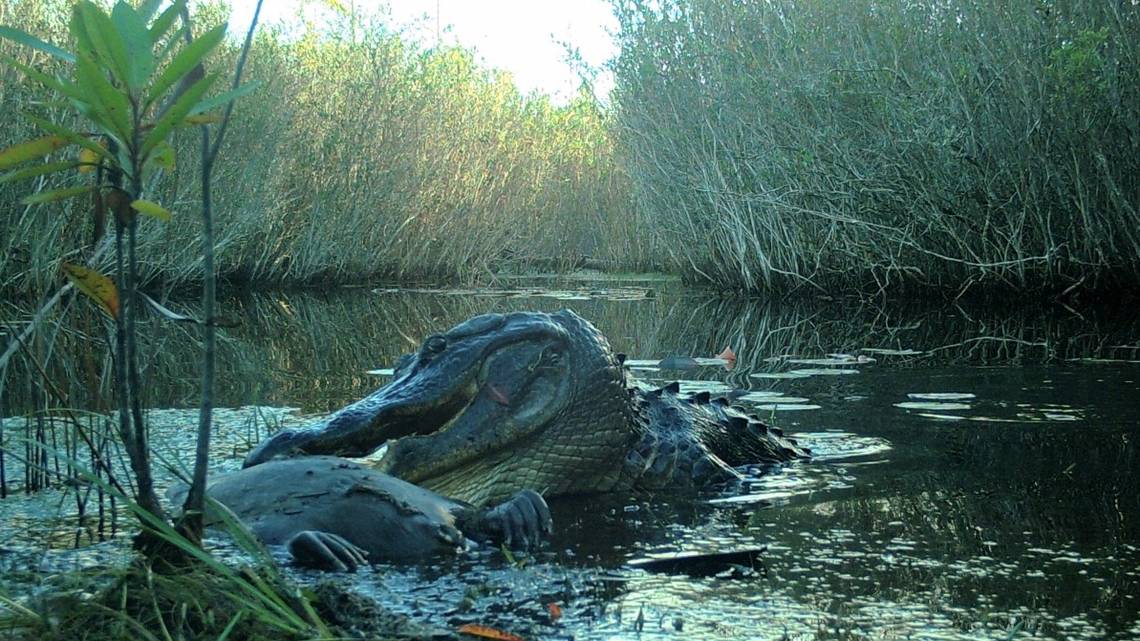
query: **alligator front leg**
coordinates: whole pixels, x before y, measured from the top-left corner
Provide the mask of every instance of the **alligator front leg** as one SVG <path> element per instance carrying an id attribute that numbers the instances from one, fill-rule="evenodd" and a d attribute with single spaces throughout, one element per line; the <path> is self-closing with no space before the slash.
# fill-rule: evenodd
<path id="1" fill-rule="evenodd" d="M 549 508 L 541 495 L 532 490 L 522 490 L 503 503 L 483 509 L 464 506 L 456 511 L 456 524 L 466 537 L 475 541 L 502 544 L 513 550 L 528 550 L 537 549 L 553 531 L 553 524 Z"/>

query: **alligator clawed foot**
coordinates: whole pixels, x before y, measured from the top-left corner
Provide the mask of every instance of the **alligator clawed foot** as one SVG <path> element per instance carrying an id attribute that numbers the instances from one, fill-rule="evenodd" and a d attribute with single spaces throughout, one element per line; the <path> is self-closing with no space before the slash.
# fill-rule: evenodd
<path id="1" fill-rule="evenodd" d="M 522 490 L 509 499 L 480 513 L 472 530 L 480 539 L 502 544 L 513 550 L 536 550 L 553 531 L 553 524 L 549 508 L 541 495 L 532 490 Z"/>
<path id="2" fill-rule="evenodd" d="M 305 530 L 296 534 L 286 543 L 296 565 L 321 570 L 354 572 L 358 567 L 366 564 L 367 552 L 338 535 L 316 530 Z"/>

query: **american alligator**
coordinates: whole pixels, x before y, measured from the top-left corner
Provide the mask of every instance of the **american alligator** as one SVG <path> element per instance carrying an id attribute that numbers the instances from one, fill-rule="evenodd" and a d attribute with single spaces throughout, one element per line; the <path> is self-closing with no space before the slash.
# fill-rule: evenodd
<path id="1" fill-rule="evenodd" d="M 450 499 L 348 460 L 335 457 L 316 456 L 274 461 L 218 477 L 208 487 L 208 495 L 224 505 L 266 544 L 286 546 L 297 564 L 327 570 L 352 570 L 366 562 L 410 562 L 467 548 L 471 542 L 498 542 L 519 550 L 538 546 L 552 530 L 550 513 L 542 497 L 532 490 L 522 490 L 510 499 L 486 510 Z M 172 499 L 179 504 L 185 495 L 185 485 L 173 489 Z M 223 519 L 212 510 L 208 515 L 212 525 Z"/>
<path id="2" fill-rule="evenodd" d="M 707 392 L 683 398 L 676 384 L 647 391 L 630 382 L 622 361 L 596 327 L 569 310 L 556 313 L 523 312 L 475 316 L 443 333 L 429 336 L 416 353 L 402 357 L 391 381 L 371 395 L 344 408 L 313 428 L 279 432 L 255 448 L 244 461 L 247 468 L 284 454 L 330 454 L 353 457 L 368 456 L 388 441 L 388 448 L 373 467 L 439 493 L 483 506 L 529 487 L 548 497 L 630 489 L 693 488 L 735 477 L 734 467 L 749 464 L 779 464 L 811 454 L 797 442 L 721 398 L 713 399 Z"/>

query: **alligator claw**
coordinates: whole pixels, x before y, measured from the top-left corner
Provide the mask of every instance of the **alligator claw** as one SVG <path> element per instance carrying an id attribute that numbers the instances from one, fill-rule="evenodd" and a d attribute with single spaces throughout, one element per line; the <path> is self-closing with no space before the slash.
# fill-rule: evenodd
<path id="1" fill-rule="evenodd" d="M 367 552 L 338 535 L 316 530 L 305 530 L 296 534 L 286 543 L 296 565 L 321 570 L 354 572 L 358 567 L 367 563 Z"/>
<path id="2" fill-rule="evenodd" d="M 502 544 L 513 550 L 528 550 L 538 548 L 546 538 L 552 533 L 553 525 L 549 509 L 543 497 L 533 490 L 522 490 L 506 501 L 488 509 L 479 515 L 475 533 L 476 537 Z"/>

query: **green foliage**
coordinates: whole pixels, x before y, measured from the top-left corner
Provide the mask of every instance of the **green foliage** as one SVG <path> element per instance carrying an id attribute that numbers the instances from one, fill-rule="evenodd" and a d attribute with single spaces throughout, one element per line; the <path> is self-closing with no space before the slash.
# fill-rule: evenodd
<path id="1" fill-rule="evenodd" d="M 204 72 L 203 58 L 218 46 L 226 28 L 223 24 L 194 39 L 184 3 L 176 2 L 151 25 L 147 24 L 158 8 L 157 2 L 146 2 L 138 9 L 124 0 L 115 3 L 109 14 L 89 0 L 80 0 L 72 6 L 68 29 L 75 51 L 68 53 L 27 33 L 9 27 L 0 32 L 1 37 L 52 55 L 64 63 L 62 68 L 44 72 L 31 65 L 6 58 L 14 66 L 64 102 L 73 122 L 83 123 L 83 129 L 59 122 L 59 118 L 28 118 L 52 135 L 17 144 L 0 151 L 0 168 L 13 167 L 46 157 L 56 150 L 76 143 L 83 147 L 78 164 L 51 162 L 6 176 L 11 180 L 37 178 L 40 188 L 20 201 L 25 206 L 38 206 L 94 192 L 93 220 L 98 243 L 109 211 L 114 221 L 114 282 L 91 267 L 65 262 L 62 270 L 73 286 L 99 304 L 115 320 L 114 373 L 119 437 L 130 461 L 138 512 L 144 525 L 165 524 L 166 514 L 154 490 L 149 447 L 140 398 L 142 391 L 137 343 L 138 323 L 133 303 L 138 290 L 138 213 L 168 222 L 172 212 L 144 196 L 148 185 L 173 166 L 173 148 L 169 140 L 175 128 L 203 121 L 201 114 L 249 91 L 247 86 L 208 100 L 206 95 L 218 75 Z M 68 171 L 74 166 L 87 174 L 95 164 L 94 183 L 46 188 L 44 178 L 56 171 Z M 152 559 L 170 550 L 155 532 L 145 527 L 138 546 Z M 204 403 L 204 425 L 198 440 L 200 450 L 208 446 L 209 404 Z M 212 368 L 211 333 L 206 330 L 206 370 Z M 204 477 L 196 473 L 195 488 L 204 488 Z M 209 242 L 202 262 L 210 264 Z M 181 28 L 171 31 L 176 17 L 180 18 Z M 203 214 L 205 230 L 209 231 L 209 215 Z M 208 172 L 202 171 L 203 181 L 208 183 Z M 212 304 L 213 289 L 206 287 Z"/>
<path id="2" fill-rule="evenodd" d="M 1103 100 L 1103 93 L 1107 90 L 1110 70 L 1106 68 L 1105 50 L 1109 41 L 1109 30 L 1105 27 L 1098 29 L 1081 29 L 1074 39 L 1063 41 L 1050 52 L 1048 64 L 1046 70 L 1054 86 L 1050 98 L 1055 101 L 1073 101 L 1086 105 L 1090 102 L 1099 102 Z"/>
<path id="3" fill-rule="evenodd" d="M 205 96 L 217 76 L 211 73 L 188 87 L 175 87 L 180 80 L 187 77 L 220 42 L 226 29 L 223 23 L 181 47 L 169 61 L 164 60 L 173 43 L 181 39 L 181 30 L 170 31 L 181 2 L 170 7 L 151 28 L 131 3 L 119 0 L 109 15 L 88 0 L 75 3 L 68 28 L 77 48 L 74 55 L 27 33 L 6 26 L 0 32 L 0 36 L 47 53 L 73 65 L 71 79 L 60 78 L 9 58 L 9 62 L 34 80 L 67 98 L 76 113 L 95 126 L 97 135 L 113 142 L 118 153 L 109 154 L 91 141 L 92 134 L 40 119 L 36 122 L 55 135 L 16 145 L 0 152 L 0 166 L 36 159 L 67 142 L 79 143 L 94 151 L 111 170 L 108 180 L 126 180 L 137 193 L 144 180 L 171 162 L 165 144 L 174 127 L 186 125 L 186 117 L 221 106 L 249 90 L 251 85 L 207 100 Z M 24 204 L 49 202 L 58 199 L 47 193 L 23 199 Z M 48 173 L 59 163 L 51 163 L 27 174 L 27 178 Z M 53 192 L 68 195 L 80 193 L 78 187 Z M 57 141 L 53 148 L 44 143 Z M 116 186 L 109 182 L 99 188 Z"/>

